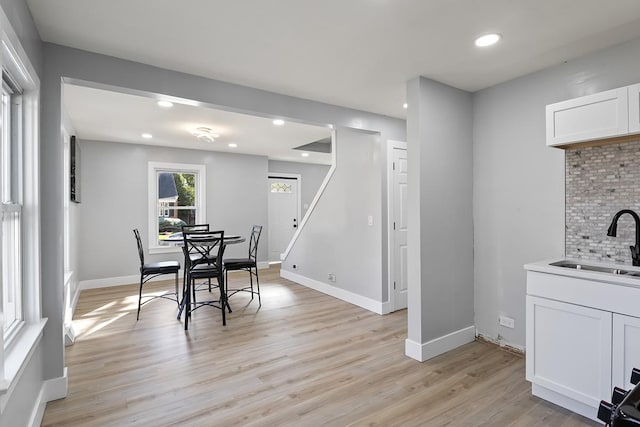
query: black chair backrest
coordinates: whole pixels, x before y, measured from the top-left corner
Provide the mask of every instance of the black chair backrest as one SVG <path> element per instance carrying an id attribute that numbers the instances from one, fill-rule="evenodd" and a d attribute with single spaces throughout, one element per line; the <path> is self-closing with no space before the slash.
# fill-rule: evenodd
<path id="1" fill-rule="evenodd" d="M 183 232 L 202 231 L 209 231 L 209 224 L 191 224 L 187 225 L 183 225 L 181 228 L 182 233 Z"/>
<path id="2" fill-rule="evenodd" d="M 192 254 L 199 254 L 203 259 L 212 260 L 212 255 L 216 255 L 215 264 L 218 268 L 222 268 L 222 257 L 225 249 L 224 240 L 224 231 L 221 230 L 217 231 L 184 231 L 183 236 L 184 244 L 183 249 L 185 255 Z M 190 257 L 186 256 L 185 260 L 191 264 Z M 188 266 L 190 269 L 191 265 Z"/>
<path id="3" fill-rule="evenodd" d="M 138 229 L 132 229 L 136 239 L 139 256 L 141 265 L 142 267 L 144 264 L 144 252 L 141 238 Z"/>
<path id="4" fill-rule="evenodd" d="M 182 233 L 184 238 L 185 233 L 198 232 L 208 232 L 209 230 L 209 224 L 191 224 L 187 225 L 183 225 L 181 228 Z M 186 244 L 182 247 L 188 249 L 187 245 Z M 195 253 L 192 251 L 188 252 L 191 253 Z"/>
<path id="5" fill-rule="evenodd" d="M 249 244 L 249 257 L 252 261 L 256 261 L 258 244 L 261 233 L 262 227 L 261 225 L 255 225 L 252 227 L 252 231 Z"/>

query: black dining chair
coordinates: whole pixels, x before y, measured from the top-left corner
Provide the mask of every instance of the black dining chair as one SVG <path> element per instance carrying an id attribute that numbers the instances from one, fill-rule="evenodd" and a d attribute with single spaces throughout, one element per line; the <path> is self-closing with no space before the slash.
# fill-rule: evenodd
<path id="1" fill-rule="evenodd" d="M 227 299 L 239 292 L 250 292 L 252 301 L 256 293 L 259 300 L 259 307 L 261 303 L 258 270 L 257 265 L 257 254 L 259 239 L 261 234 L 262 226 L 260 225 L 254 225 L 250 236 L 248 258 L 233 258 L 225 259 L 223 263 L 225 272 L 225 282 L 227 287 L 226 291 L 227 295 Z M 228 289 L 228 271 L 248 271 L 250 278 L 250 285 L 244 287 L 232 289 Z M 254 290 L 253 281 L 254 274 L 256 279 L 256 290 Z"/>
<path id="2" fill-rule="evenodd" d="M 203 231 L 209 231 L 209 224 L 190 224 L 188 225 L 182 225 L 181 230 L 184 236 L 184 233 Z M 193 264 L 201 263 L 206 261 L 206 259 L 202 258 L 201 254 L 197 252 L 189 252 L 188 257 L 189 257 L 189 261 Z M 185 268 L 183 276 L 183 286 L 186 286 L 186 281 L 187 269 Z M 187 256 L 185 253 L 185 266 L 187 263 Z M 211 287 L 209 284 L 209 291 L 211 291 Z"/>
<path id="3" fill-rule="evenodd" d="M 187 331 L 191 312 L 203 306 L 210 306 L 221 309 L 223 326 L 226 325 L 225 307 L 227 302 L 224 283 L 223 256 L 225 248 L 224 241 L 224 231 L 193 231 L 183 233 L 184 244 L 183 249 L 188 264 L 186 268 L 187 272 L 187 285 L 183 294 L 185 318 L 185 329 Z M 196 280 L 208 280 L 211 287 L 211 279 L 216 279 L 220 295 L 219 300 L 196 301 Z M 195 263 L 191 261 L 190 254 L 198 254 L 203 261 Z"/>
<path id="4" fill-rule="evenodd" d="M 175 261 L 164 261 L 152 263 L 145 263 L 143 244 L 138 229 L 132 229 L 136 239 L 140 263 L 140 273 L 139 296 L 137 315 L 137 321 L 139 317 L 141 306 L 157 298 L 169 299 L 176 302 L 180 306 L 178 287 L 178 276 L 180 268 L 179 262 Z M 145 301 L 142 302 L 143 295 L 142 294 L 143 285 L 153 278 L 168 274 L 175 274 L 175 292 L 167 292 L 161 295 L 145 296 Z"/>

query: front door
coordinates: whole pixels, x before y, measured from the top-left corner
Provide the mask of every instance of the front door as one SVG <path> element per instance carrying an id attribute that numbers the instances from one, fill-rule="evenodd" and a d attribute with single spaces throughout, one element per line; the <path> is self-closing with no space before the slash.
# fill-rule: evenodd
<path id="1" fill-rule="evenodd" d="M 407 153 L 405 149 L 393 148 L 393 155 L 393 233 L 393 277 L 394 305 L 393 310 L 399 310 L 407 307 Z"/>
<path id="2" fill-rule="evenodd" d="M 268 189 L 269 193 L 268 202 L 268 220 L 269 262 L 280 262 L 280 254 L 284 253 L 297 229 L 299 220 L 298 216 L 299 206 L 298 183 L 297 178 L 270 176 Z"/>

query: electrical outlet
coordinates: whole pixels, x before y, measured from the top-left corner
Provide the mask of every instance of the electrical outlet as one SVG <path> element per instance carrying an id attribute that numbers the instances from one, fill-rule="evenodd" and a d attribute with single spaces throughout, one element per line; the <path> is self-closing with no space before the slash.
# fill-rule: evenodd
<path id="1" fill-rule="evenodd" d="M 328 276 L 328 280 L 332 282 L 335 282 L 336 281 L 336 277 L 335 274 L 331 273 L 329 273 Z"/>
<path id="2" fill-rule="evenodd" d="M 297 265 L 295 264 L 293 264 L 292 267 L 294 270 L 297 269 Z"/>
<path id="3" fill-rule="evenodd" d="M 513 329 L 515 325 L 515 320 L 512 318 L 506 316 L 500 315 L 498 320 L 500 325 L 509 328 Z"/>

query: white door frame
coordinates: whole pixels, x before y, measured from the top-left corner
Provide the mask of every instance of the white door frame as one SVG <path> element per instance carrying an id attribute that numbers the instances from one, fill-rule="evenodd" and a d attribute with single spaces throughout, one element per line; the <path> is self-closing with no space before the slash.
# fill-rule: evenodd
<path id="1" fill-rule="evenodd" d="M 279 172 L 267 173 L 267 184 L 270 178 L 276 178 L 295 179 L 297 183 L 297 222 L 298 226 L 294 234 L 292 239 L 295 238 L 297 231 L 300 227 L 301 223 L 302 187 L 302 178 L 301 174 L 281 173 Z M 270 189 L 269 184 L 267 188 L 268 192 Z M 267 246 L 270 244 L 267 242 Z M 286 254 L 286 248 L 285 251 Z M 282 259 L 282 253 L 281 256 Z"/>
<path id="2" fill-rule="evenodd" d="M 394 242 L 395 238 L 394 231 L 394 197 L 395 189 L 393 183 L 393 149 L 407 149 L 407 143 L 402 141 L 388 140 L 387 143 L 387 217 L 388 221 L 387 228 L 388 234 L 387 238 L 388 260 L 388 292 L 389 308 L 388 312 L 392 312 L 396 310 L 396 303 L 395 292 L 393 285 L 395 274 L 395 267 Z"/>

